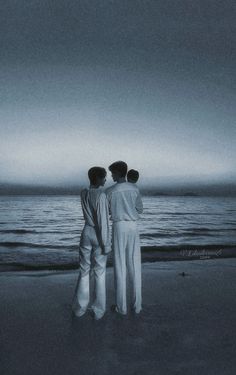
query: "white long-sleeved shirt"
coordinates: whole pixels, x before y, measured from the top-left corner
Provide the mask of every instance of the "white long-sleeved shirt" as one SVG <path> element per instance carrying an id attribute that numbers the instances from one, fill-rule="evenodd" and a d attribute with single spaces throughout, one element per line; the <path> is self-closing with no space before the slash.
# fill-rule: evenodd
<path id="1" fill-rule="evenodd" d="M 106 253 L 110 251 L 110 247 L 111 247 L 110 243 L 109 222 L 109 212 L 107 196 L 102 188 L 87 188 L 81 191 L 81 202 L 85 224 L 94 227 L 96 232 L 99 243 L 102 248 Z"/>
<path id="2" fill-rule="evenodd" d="M 143 212 L 143 206 L 141 196 L 139 190 L 135 184 L 127 182 L 117 183 L 112 186 L 106 190 L 107 198 L 108 198 L 110 215 L 113 222 L 122 221 L 137 221 L 139 218 L 139 214 Z"/>

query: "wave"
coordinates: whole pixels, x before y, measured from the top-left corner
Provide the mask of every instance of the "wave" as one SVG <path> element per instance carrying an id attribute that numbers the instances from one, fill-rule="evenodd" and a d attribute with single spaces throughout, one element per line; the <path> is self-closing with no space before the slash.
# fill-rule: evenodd
<path id="1" fill-rule="evenodd" d="M 200 228 L 192 228 L 194 229 L 185 230 L 181 231 L 181 230 L 177 232 L 173 231 L 168 232 L 164 233 L 158 232 L 153 233 L 147 232 L 141 233 L 140 236 L 142 239 L 145 238 L 154 238 L 152 239 L 161 238 L 176 238 L 189 236 L 188 237 L 194 236 L 193 237 L 197 236 L 201 236 L 203 235 L 207 237 L 213 237 L 221 234 L 219 233 L 223 233 L 225 237 L 226 233 L 224 232 L 228 232 L 229 234 L 233 231 L 231 228 L 227 229 L 222 229 L 216 230 L 218 229 Z"/>
<path id="2" fill-rule="evenodd" d="M 212 229 L 205 227 L 192 227 L 194 228 L 190 228 L 187 230 L 194 232 L 194 231 L 196 232 L 200 232 L 198 231 L 203 232 L 207 232 L 212 231 Z"/>
<path id="3" fill-rule="evenodd" d="M 236 258 L 236 245 L 213 244 L 211 245 L 188 245 L 186 244 L 181 246 L 146 246 L 142 247 L 142 262 L 168 261 L 201 259 L 220 258 Z M 23 261 L 14 260 L 10 261 L 4 260 L 0 261 L 0 272 L 6 271 L 43 270 L 61 270 L 78 269 L 79 265 L 79 257 L 78 259 L 68 257 L 64 259 L 57 259 L 53 262 L 49 258 L 42 263 L 35 262 L 35 259 L 30 259 Z M 107 265 L 108 267 L 112 266 L 112 257 L 109 255 Z"/>
<path id="4" fill-rule="evenodd" d="M 39 230 L 17 229 L 0 229 L 0 234 L 75 234 L 79 235 L 81 231 L 77 230 L 65 230 L 61 229 L 57 230 Z"/>
<path id="5" fill-rule="evenodd" d="M 172 211 L 174 212 L 157 211 L 156 214 L 156 216 L 164 215 L 179 216 L 177 215 L 184 216 L 190 215 L 211 216 L 222 216 L 222 214 L 220 213 L 202 212 L 176 212 Z M 148 215 L 150 214 L 148 211 Z"/>
<path id="6" fill-rule="evenodd" d="M 23 242 L 15 242 L 3 241 L 1 242 L 0 243 L 0 247 L 16 248 L 17 247 L 37 248 L 46 249 L 64 249 L 73 250 L 78 249 L 79 245 L 68 245 L 70 246 L 58 245 L 42 244 Z"/>
<path id="7" fill-rule="evenodd" d="M 19 229 L 2 229 L 1 228 L 0 233 L 8 234 L 6 233 L 21 234 L 25 234 L 30 233 L 28 234 L 37 233 L 37 231 L 35 230 Z"/>

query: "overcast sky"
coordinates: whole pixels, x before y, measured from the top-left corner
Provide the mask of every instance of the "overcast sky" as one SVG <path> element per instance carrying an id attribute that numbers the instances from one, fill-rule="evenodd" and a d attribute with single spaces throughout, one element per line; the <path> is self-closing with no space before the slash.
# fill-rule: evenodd
<path id="1" fill-rule="evenodd" d="M 94 165 L 101 165 L 107 168 L 110 163 L 118 159 L 127 161 L 129 166 L 140 170 L 143 181 L 166 179 L 204 180 L 236 178 L 236 123 L 236 78 L 235 74 L 236 58 L 236 3 L 232 0 L 125 0 L 75 0 L 66 1 L 36 0 L 10 0 L 0 3 L 0 122 L 0 182 L 41 183 L 78 183 L 85 178 L 87 169 Z"/>

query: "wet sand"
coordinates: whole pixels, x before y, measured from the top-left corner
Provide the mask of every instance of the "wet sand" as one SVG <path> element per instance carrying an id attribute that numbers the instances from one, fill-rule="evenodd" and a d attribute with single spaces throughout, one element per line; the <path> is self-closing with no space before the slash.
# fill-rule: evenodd
<path id="1" fill-rule="evenodd" d="M 122 374 L 133 375 L 145 374 L 150 375 L 188 374 L 205 375 L 234 375 L 236 371 L 236 341 L 234 337 L 236 330 L 236 259 L 212 259 L 191 261 L 161 262 L 143 264 L 143 312 L 137 317 L 130 313 L 124 317 L 117 316 L 109 310 L 101 321 L 94 321 L 89 313 L 80 319 L 72 317 L 70 305 L 77 277 L 77 271 L 42 271 L 8 272 L 0 273 L 0 296 L 1 300 L 0 315 L 1 328 L 0 337 L 0 361 L 1 375 L 80 375 L 107 374 L 118 375 Z M 113 302 L 113 268 L 107 270 L 107 302 L 108 308 Z"/>

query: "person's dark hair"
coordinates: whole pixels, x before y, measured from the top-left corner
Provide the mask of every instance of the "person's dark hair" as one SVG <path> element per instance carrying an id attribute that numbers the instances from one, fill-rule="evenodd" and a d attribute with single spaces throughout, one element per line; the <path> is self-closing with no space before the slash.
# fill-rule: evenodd
<path id="1" fill-rule="evenodd" d="M 97 166 L 90 168 L 88 172 L 88 176 L 91 184 L 93 185 L 96 184 L 97 180 L 97 178 L 105 178 L 107 173 L 105 169 L 101 167 L 95 167 Z"/>
<path id="2" fill-rule="evenodd" d="M 121 161 L 117 161 L 113 163 L 109 166 L 109 170 L 112 172 L 118 172 L 120 175 L 120 177 L 126 177 L 127 172 L 128 168 L 127 164 L 125 162 Z"/>
<path id="3" fill-rule="evenodd" d="M 138 181 L 139 177 L 139 172 L 136 170 L 132 169 L 128 171 L 127 176 L 127 180 L 130 181 L 134 182 L 135 184 Z"/>

